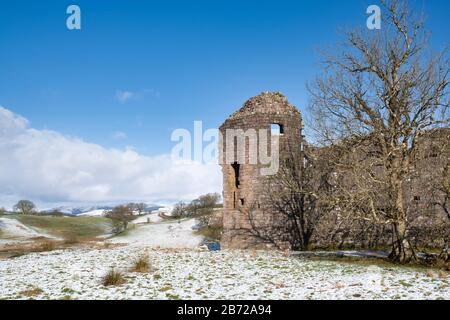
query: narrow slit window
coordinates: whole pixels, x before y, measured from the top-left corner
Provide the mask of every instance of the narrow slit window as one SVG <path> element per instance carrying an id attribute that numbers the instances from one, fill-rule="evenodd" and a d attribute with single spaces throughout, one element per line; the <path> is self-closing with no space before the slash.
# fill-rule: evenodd
<path id="1" fill-rule="evenodd" d="M 235 161 L 232 165 L 233 171 L 234 169 L 235 187 L 238 188 L 239 188 L 240 184 L 240 165 L 236 162 Z"/>

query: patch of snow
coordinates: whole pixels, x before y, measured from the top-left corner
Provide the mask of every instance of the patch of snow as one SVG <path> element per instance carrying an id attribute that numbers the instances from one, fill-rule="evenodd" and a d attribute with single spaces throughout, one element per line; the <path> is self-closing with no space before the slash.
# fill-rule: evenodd
<path id="1" fill-rule="evenodd" d="M 134 220 L 133 221 L 134 224 L 139 224 L 154 223 L 158 223 L 162 221 L 164 219 L 156 213 L 151 213 L 153 214 L 149 214 L 140 216 Z"/>
<path id="2" fill-rule="evenodd" d="M 136 225 L 134 229 L 128 230 L 124 235 L 120 235 L 108 240 L 109 242 L 116 243 L 140 245 L 145 245 L 150 247 L 169 248 L 193 248 L 198 247 L 202 243 L 203 237 L 194 234 L 193 227 L 196 223 L 195 219 L 190 219 L 188 220 L 180 221 L 176 220 L 172 221 L 166 221 L 158 223 L 141 225 Z"/>
<path id="3" fill-rule="evenodd" d="M 55 238 L 42 231 L 36 228 L 32 228 L 27 226 L 23 224 L 19 221 L 15 219 L 7 218 L 0 218 L 0 229 L 2 233 L 2 244 L 13 242 L 17 242 L 17 240 L 21 240 L 30 239 L 41 237 L 50 238 Z"/>
<path id="4" fill-rule="evenodd" d="M 104 207 L 100 208 L 95 208 L 95 207 L 90 210 L 82 213 L 79 213 L 76 215 L 81 216 L 103 216 L 105 212 L 111 210 L 112 208 L 113 207 L 109 208 Z M 162 207 L 155 210 L 151 211 L 151 213 L 146 215 L 150 215 L 153 214 L 157 215 L 160 213 L 165 213 L 170 212 L 170 209 L 166 207 Z M 138 216 L 139 212 L 137 211 L 133 211 L 134 215 Z M 154 221 L 150 221 L 153 222 L 157 222 L 156 220 Z M 143 222 L 138 222 L 141 223 L 145 223 Z M 141 218 L 140 216 L 138 219 Z"/>
<path id="5" fill-rule="evenodd" d="M 103 216 L 105 212 L 105 210 L 103 209 L 96 209 L 94 210 L 93 210 L 79 214 L 77 215 L 80 216 Z"/>

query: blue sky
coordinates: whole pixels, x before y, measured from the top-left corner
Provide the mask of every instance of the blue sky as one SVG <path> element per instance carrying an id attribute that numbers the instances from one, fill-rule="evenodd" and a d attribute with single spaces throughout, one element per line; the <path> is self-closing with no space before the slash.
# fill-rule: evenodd
<path id="1" fill-rule="evenodd" d="M 305 83 L 317 75 L 319 58 L 316 49 L 335 43 L 338 27 L 365 24 L 367 5 L 374 2 L 360 0 L 331 1 L 327 0 L 293 1 L 107 1 L 4 1 L 0 4 L 0 104 L 28 118 L 34 127 L 51 129 L 107 146 L 122 147 L 129 145 L 146 154 L 158 154 L 171 149 L 170 133 L 175 128 L 192 128 L 192 120 L 203 120 L 206 127 L 217 127 L 225 117 L 250 97 L 262 91 L 277 90 L 285 93 L 292 102 L 302 110 L 307 101 Z M 425 8 L 435 44 L 448 41 L 449 27 L 446 13 L 450 12 L 450 3 L 444 0 L 416 1 L 416 6 Z M 77 3 L 82 11 L 82 31 L 68 31 L 65 25 L 66 9 L 70 3 Z M 116 98 L 117 91 L 130 91 L 138 96 L 121 104 Z M 114 139 L 115 132 L 126 133 L 127 139 Z"/>
<path id="2" fill-rule="evenodd" d="M 175 128 L 193 128 L 193 120 L 202 120 L 207 128 L 218 127 L 225 118 L 249 98 L 263 91 L 282 91 L 302 112 L 307 102 L 305 84 L 318 74 L 320 59 L 316 51 L 336 42 L 337 28 L 366 25 L 366 7 L 378 1 L 354 0 L 337 1 L 321 0 L 287 1 L 236 0 L 200 1 L 81 1 L 44 0 L 40 1 L 2 0 L 0 4 L 0 105 L 14 113 L 28 119 L 30 127 L 40 130 L 50 129 L 66 136 L 74 137 L 108 148 L 124 149 L 129 145 L 142 156 L 153 156 L 169 153 L 174 144 L 169 137 Z M 448 42 L 450 2 L 443 0 L 414 1 L 416 10 L 424 9 L 428 19 L 427 25 L 432 31 L 432 45 L 438 48 Z M 66 28 L 66 8 L 71 4 L 80 5 L 82 17 L 82 30 L 70 31 Z"/>

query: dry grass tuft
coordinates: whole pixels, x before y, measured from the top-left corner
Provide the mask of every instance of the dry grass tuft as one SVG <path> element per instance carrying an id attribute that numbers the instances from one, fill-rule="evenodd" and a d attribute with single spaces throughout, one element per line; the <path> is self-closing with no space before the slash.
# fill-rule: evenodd
<path id="1" fill-rule="evenodd" d="M 449 277 L 449 273 L 443 270 L 439 270 L 438 274 L 439 278 L 444 279 L 448 278 Z"/>
<path id="2" fill-rule="evenodd" d="M 43 291 L 43 290 L 39 288 L 35 287 L 20 292 L 19 294 L 23 296 L 30 297 L 36 296 L 44 292 Z"/>
<path id="3" fill-rule="evenodd" d="M 131 272 L 146 273 L 150 272 L 152 268 L 151 267 L 148 254 L 144 254 L 144 255 L 139 256 L 134 260 L 132 268 L 130 270 Z"/>
<path id="4" fill-rule="evenodd" d="M 122 272 L 121 271 L 117 271 L 114 269 L 110 269 L 102 279 L 102 282 L 103 286 L 117 286 L 125 283 L 126 281 Z"/>
<path id="5" fill-rule="evenodd" d="M 434 271 L 430 270 L 429 269 L 426 273 L 426 276 L 433 279 L 437 277 L 436 273 Z"/>
<path id="6" fill-rule="evenodd" d="M 52 251 L 56 249 L 56 242 L 52 241 L 45 241 L 40 245 L 39 250 L 43 252 L 48 251 Z"/>

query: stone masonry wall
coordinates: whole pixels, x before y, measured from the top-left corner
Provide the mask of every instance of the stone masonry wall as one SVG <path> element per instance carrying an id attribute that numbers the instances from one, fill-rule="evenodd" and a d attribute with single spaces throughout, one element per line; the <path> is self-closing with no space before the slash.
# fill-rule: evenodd
<path id="1" fill-rule="evenodd" d="M 250 163 L 250 158 L 256 155 L 249 150 L 253 142 L 259 151 L 263 142 L 258 135 L 254 142 L 254 136 L 245 139 L 245 162 L 239 161 L 236 156 L 237 141 L 227 141 L 227 129 L 242 129 L 240 136 L 254 129 L 258 134 L 260 129 L 267 130 L 267 145 L 262 149 L 271 152 L 271 124 L 281 125 L 283 133 L 279 135 L 279 156 L 281 160 L 295 153 L 300 161 L 302 137 L 302 122 L 300 112 L 288 102 L 286 98 L 278 93 L 263 93 L 246 102 L 244 106 L 237 112 L 230 116 L 220 128 L 224 142 L 220 147 L 223 153 L 222 158 L 224 213 L 223 214 L 223 228 L 222 245 L 226 248 L 251 248 L 266 247 L 268 244 L 254 236 L 251 231 L 252 225 L 249 220 L 249 211 L 253 220 L 260 224 L 273 223 L 273 217 L 277 213 L 266 211 L 269 206 L 265 188 L 267 177 L 261 174 L 261 169 L 269 166 L 261 163 L 260 158 L 256 164 Z M 228 143 L 232 144 L 235 153 L 233 158 L 237 163 L 226 163 Z M 236 169 L 239 164 L 238 185 L 236 183 Z"/>

